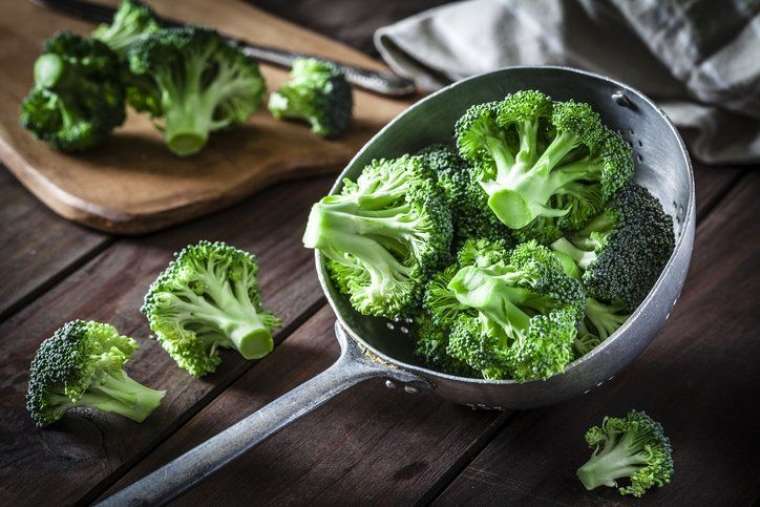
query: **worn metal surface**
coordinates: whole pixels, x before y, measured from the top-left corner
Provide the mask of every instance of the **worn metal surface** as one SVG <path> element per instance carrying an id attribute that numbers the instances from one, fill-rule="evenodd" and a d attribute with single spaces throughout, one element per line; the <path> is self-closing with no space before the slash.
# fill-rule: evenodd
<path id="1" fill-rule="evenodd" d="M 332 192 L 338 191 L 343 178 L 356 178 L 366 164 L 374 158 L 394 156 L 415 151 L 431 143 L 449 141 L 454 122 L 470 105 L 502 98 L 508 93 L 527 88 L 540 89 L 558 100 L 573 99 L 590 103 L 602 116 L 606 124 L 622 133 L 633 144 L 637 160 L 637 181 L 657 196 L 674 219 L 676 231 L 676 245 L 672 256 L 648 297 L 616 333 L 589 354 L 571 364 L 565 372 L 548 380 L 522 383 L 461 378 L 436 372 L 418 363 L 413 354 L 413 343 L 408 334 L 408 322 L 391 323 L 357 314 L 331 283 L 320 254 L 316 254 L 317 269 L 322 286 L 340 324 L 336 324 L 336 335 L 343 349 L 340 359 L 329 369 L 170 463 L 106 500 L 103 505 L 156 505 L 168 501 L 259 442 L 354 384 L 379 375 L 406 384 L 410 391 L 428 387 L 449 400 L 479 408 L 528 408 L 551 404 L 579 395 L 603 384 L 640 354 L 664 325 L 683 287 L 692 253 L 696 218 L 693 175 L 689 158 L 681 138 L 662 112 L 647 98 L 627 86 L 597 75 L 560 67 L 515 67 L 477 76 L 450 86 L 416 104 L 379 132 L 356 156 L 338 178 Z"/>

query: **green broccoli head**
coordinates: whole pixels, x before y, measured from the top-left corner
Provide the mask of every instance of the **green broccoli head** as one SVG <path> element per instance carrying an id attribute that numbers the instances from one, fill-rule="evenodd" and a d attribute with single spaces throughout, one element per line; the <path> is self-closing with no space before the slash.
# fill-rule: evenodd
<path id="1" fill-rule="evenodd" d="M 600 486 L 618 487 L 618 481 L 624 479 L 630 481 L 628 486 L 619 487 L 620 494 L 640 497 L 654 486 L 660 487 L 670 482 L 674 472 L 671 444 L 660 424 L 641 411 L 631 411 L 623 418 L 605 417 L 601 426 L 595 426 L 589 429 L 585 436 L 587 443 L 594 451 L 591 457 L 576 473 L 587 490 L 592 490 Z"/>
<path id="2" fill-rule="evenodd" d="M 151 8 L 139 0 L 122 0 L 119 8 L 116 12 L 110 25 L 104 24 L 99 25 L 92 33 L 92 37 L 103 42 L 116 52 L 121 53 L 133 42 L 141 36 L 158 31 L 160 27 L 155 14 Z"/>
<path id="3" fill-rule="evenodd" d="M 131 379 L 124 371 L 124 365 L 138 347 L 137 343 L 132 338 L 120 335 L 113 326 L 93 321 L 76 320 L 67 323 L 42 343 L 31 363 L 26 403 L 29 414 L 37 426 L 44 426 L 59 420 L 67 410 L 77 407 L 88 407 L 119 414 L 141 423 L 160 403 L 165 392 L 148 388 Z"/>
<path id="4" fill-rule="evenodd" d="M 213 372 L 220 363 L 219 348 L 234 348 L 246 359 L 259 359 L 273 350 L 272 330 L 280 325 L 280 320 L 262 307 L 258 281 L 258 266 L 256 258 L 251 254 L 220 242 L 200 241 L 181 250 L 167 268 L 150 287 L 141 310 L 147 317 L 151 329 L 162 346 L 179 365 L 193 375 L 200 376 Z"/>
<path id="5" fill-rule="evenodd" d="M 454 245 L 457 249 L 462 246 L 467 239 L 487 238 L 495 241 L 511 239 L 510 231 L 490 210 L 487 205 L 487 197 L 475 179 L 467 164 L 450 146 L 443 144 L 436 144 L 421 150 L 418 154 L 434 175 L 439 186 L 442 190 L 449 206 L 452 210 L 452 215 L 454 226 Z"/>
<path id="6" fill-rule="evenodd" d="M 32 132 L 35 136 L 61 151 L 79 151 L 91 148 L 103 142 L 113 129 L 125 121 L 125 90 L 119 79 L 119 65 L 118 56 L 100 41 L 84 38 L 69 32 L 62 32 L 47 40 L 41 56 L 36 60 L 34 68 L 35 85 L 21 104 L 20 120 L 23 126 Z"/>
<path id="7" fill-rule="evenodd" d="M 477 375 L 476 371 L 462 361 L 455 358 L 449 354 L 447 350 L 449 341 L 449 329 L 444 326 L 437 325 L 428 313 L 423 312 L 414 318 L 415 354 L 428 365 L 442 372 L 464 377 L 473 377 Z"/>
<path id="8" fill-rule="evenodd" d="M 129 103 L 139 111 L 147 111 L 155 118 L 162 118 L 160 127 L 170 149 L 179 156 L 193 155 L 204 147 L 211 132 L 230 126 L 244 123 L 258 109 L 266 89 L 264 80 L 254 59 L 244 54 L 240 48 L 229 43 L 213 30 L 196 27 L 162 29 L 140 38 L 129 46 L 127 54 L 132 77 L 127 92 Z"/>
<path id="9" fill-rule="evenodd" d="M 467 241 L 459 252 L 457 263 L 434 276 L 427 285 L 423 304 L 433 323 L 449 331 L 447 354 L 464 363 L 487 379 L 514 379 L 523 381 L 546 378 L 562 371 L 573 358 L 572 348 L 578 322 L 583 312 L 584 293 L 578 281 L 566 275 L 550 250 L 533 242 L 519 245 L 509 253 L 504 243 L 481 239 Z"/>
<path id="10" fill-rule="evenodd" d="M 511 94 L 504 101 L 476 105 L 470 108 L 456 124 L 455 135 L 460 155 L 472 165 L 474 176 L 487 198 L 488 208 L 508 227 L 519 231 L 519 239 L 527 240 L 532 238 L 547 242 L 557 238 L 563 229 L 577 229 L 586 223 L 616 191 L 633 177 L 633 164 L 630 147 L 616 134 L 605 128 L 596 112 L 587 104 L 570 101 L 553 103 L 549 97 L 537 91 L 526 90 Z"/>
<path id="11" fill-rule="evenodd" d="M 291 80 L 270 95 L 268 107 L 273 116 L 278 119 L 285 118 L 304 120 L 310 124 L 313 132 L 323 137 L 332 138 L 340 136 L 347 130 L 352 117 L 353 101 L 351 88 L 340 68 L 331 62 L 312 58 L 299 58 L 294 61 L 290 74 Z"/>
<path id="12" fill-rule="evenodd" d="M 427 278 L 447 262 L 452 235 L 451 213 L 440 190 L 419 157 L 405 155 L 399 158 L 376 160 L 364 168 L 356 181 L 345 180 L 340 194 L 326 196 L 313 206 L 303 238 L 305 247 L 319 250 L 328 260 L 328 268 L 337 287 L 348 296 L 354 308 L 361 314 L 392 318 L 409 313 L 417 305 L 421 290 Z"/>
<path id="13" fill-rule="evenodd" d="M 558 240 L 551 245 L 554 250 L 568 256 L 574 260 L 582 272 L 582 281 L 589 295 L 604 303 L 617 307 L 617 311 L 630 313 L 641 303 L 653 286 L 672 253 L 675 241 L 672 218 L 665 213 L 659 201 L 644 188 L 634 184 L 629 184 L 617 193 L 607 207 L 584 228 Z"/>

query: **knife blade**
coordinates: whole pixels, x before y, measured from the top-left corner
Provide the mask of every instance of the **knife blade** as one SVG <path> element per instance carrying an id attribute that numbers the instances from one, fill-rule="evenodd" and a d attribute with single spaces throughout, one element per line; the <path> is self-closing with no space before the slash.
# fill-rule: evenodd
<path id="1" fill-rule="evenodd" d="M 289 69 L 294 61 L 299 58 L 310 57 L 331 61 L 342 68 L 348 81 L 357 87 L 376 93 L 389 96 L 398 97 L 409 95 L 415 92 L 416 88 L 412 81 L 389 72 L 377 71 L 354 65 L 334 61 L 320 56 L 294 52 L 274 47 L 254 44 L 241 39 L 222 34 L 226 39 L 239 45 L 245 54 L 261 62 Z M 75 18 L 94 23 L 110 23 L 116 10 L 112 7 L 83 0 L 30 0 L 36 4 Z M 176 20 L 157 15 L 158 21 L 163 27 L 180 27 L 186 25 Z"/>

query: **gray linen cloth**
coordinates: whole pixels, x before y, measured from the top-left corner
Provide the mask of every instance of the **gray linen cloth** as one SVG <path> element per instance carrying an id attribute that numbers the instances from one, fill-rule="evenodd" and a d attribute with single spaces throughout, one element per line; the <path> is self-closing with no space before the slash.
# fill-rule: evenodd
<path id="1" fill-rule="evenodd" d="M 375 44 L 386 62 L 400 75 L 413 79 L 422 90 L 431 91 L 464 77 L 512 65 L 554 64 L 578 67 L 623 81 L 654 98 L 681 130 L 694 156 L 707 164 L 760 162 L 760 0 L 470 0 L 432 9 L 378 30 L 375 34 Z"/>

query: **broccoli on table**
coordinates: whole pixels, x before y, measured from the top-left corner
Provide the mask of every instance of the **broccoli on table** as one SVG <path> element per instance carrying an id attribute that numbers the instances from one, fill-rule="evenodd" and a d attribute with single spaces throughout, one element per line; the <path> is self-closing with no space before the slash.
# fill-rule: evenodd
<path id="1" fill-rule="evenodd" d="M 428 276 L 447 262 L 452 235 L 451 213 L 440 190 L 419 157 L 403 156 L 396 159 L 375 160 L 365 167 L 356 181 L 345 180 L 340 194 L 326 196 L 312 207 L 303 239 L 304 246 L 319 250 L 328 260 L 328 268 L 337 287 L 348 296 L 354 308 L 361 314 L 392 318 L 414 312 L 423 286 Z"/>
<path id="2" fill-rule="evenodd" d="M 110 25 L 106 24 L 99 25 L 92 33 L 92 37 L 103 42 L 116 52 L 121 53 L 133 42 L 139 37 L 159 30 L 160 26 L 152 9 L 139 0 L 122 0 L 119 8 L 116 12 Z"/>
<path id="3" fill-rule="evenodd" d="M 634 169 L 630 147 L 616 134 L 604 127 L 598 115 L 588 104 L 571 101 L 553 103 L 549 97 L 537 91 L 527 90 L 513 93 L 501 102 L 493 102 L 472 106 L 456 124 L 455 135 L 459 152 L 472 166 L 476 180 L 487 197 L 487 205 L 502 223 L 517 231 L 519 240 L 534 238 L 546 243 L 557 238 L 563 229 L 574 230 L 584 225 L 616 191 L 631 179 Z"/>
<path id="4" fill-rule="evenodd" d="M 299 119 L 310 123 L 313 133 L 328 138 L 334 138 L 343 134 L 349 126 L 352 115 L 353 101 L 351 88 L 340 68 L 331 62 L 312 58 L 299 58 L 294 61 L 290 74 L 291 80 L 270 95 L 268 106 L 271 113 L 275 118 Z"/>
<path id="5" fill-rule="evenodd" d="M 447 202 L 452 211 L 452 216 L 454 227 L 454 246 L 459 249 L 468 238 L 485 238 L 495 240 L 511 240 L 510 230 L 491 212 L 487 205 L 487 197 L 482 191 L 466 163 L 450 146 L 443 144 L 437 144 L 426 147 L 418 153 L 424 163 L 430 169 L 443 192 Z"/>
<path id="6" fill-rule="evenodd" d="M 213 30 L 195 27 L 163 29 L 137 39 L 127 50 L 131 78 L 127 89 L 129 104 L 139 111 L 148 111 L 152 117 L 162 119 L 159 126 L 170 149 L 177 155 L 184 156 L 194 154 L 204 147 L 211 132 L 230 126 L 244 123 L 258 109 L 266 89 L 265 82 L 254 59 L 244 54 L 240 48 L 229 43 Z"/>
<path id="7" fill-rule="evenodd" d="M 578 469 L 577 475 L 587 490 L 592 490 L 600 486 L 618 487 L 618 481 L 624 479 L 630 481 L 627 486 L 619 487 L 620 494 L 641 497 L 651 488 L 655 486 L 661 487 L 671 481 L 674 471 L 671 444 L 660 424 L 641 411 L 631 411 L 623 418 L 605 417 L 601 426 L 594 426 L 587 431 L 585 438 L 588 444 L 594 451 L 589 461 Z"/>
<path id="8" fill-rule="evenodd" d="M 254 255 L 220 242 L 201 241 L 182 250 L 150 287 L 141 310 L 148 319 L 151 329 L 162 346 L 179 365 L 193 375 L 200 376 L 214 371 L 221 361 L 218 351 L 220 347 L 236 349 L 245 359 L 256 359 L 266 356 L 273 348 L 272 330 L 280 324 L 280 320 L 262 307 L 257 277 L 258 265 Z"/>
<path id="9" fill-rule="evenodd" d="M 573 344 L 579 319 L 582 314 L 584 294 L 578 281 L 566 275 L 551 251 L 535 242 L 523 243 L 511 251 L 506 250 L 504 242 L 484 240 L 468 240 L 459 252 L 457 264 L 435 275 L 427 285 L 423 304 L 433 324 L 443 328 L 448 334 L 447 354 L 478 372 L 486 379 L 514 379 L 521 381 L 544 379 L 561 372 L 573 358 Z"/>
<path id="10" fill-rule="evenodd" d="M 69 32 L 62 32 L 47 40 L 42 54 L 36 61 L 34 67 L 34 86 L 21 104 L 20 122 L 39 139 L 62 151 L 79 151 L 91 148 L 103 142 L 113 129 L 125 121 L 125 90 L 119 78 L 119 57 L 107 46 L 100 41 L 84 38 Z"/>
<path id="11" fill-rule="evenodd" d="M 67 323 L 42 343 L 31 364 L 26 404 L 29 414 L 38 426 L 44 426 L 59 420 L 67 410 L 77 407 L 88 407 L 119 414 L 138 422 L 145 420 L 160 403 L 165 392 L 148 388 L 130 378 L 124 371 L 124 365 L 138 347 L 134 339 L 120 335 L 113 326 L 93 321 L 76 320 Z"/>

